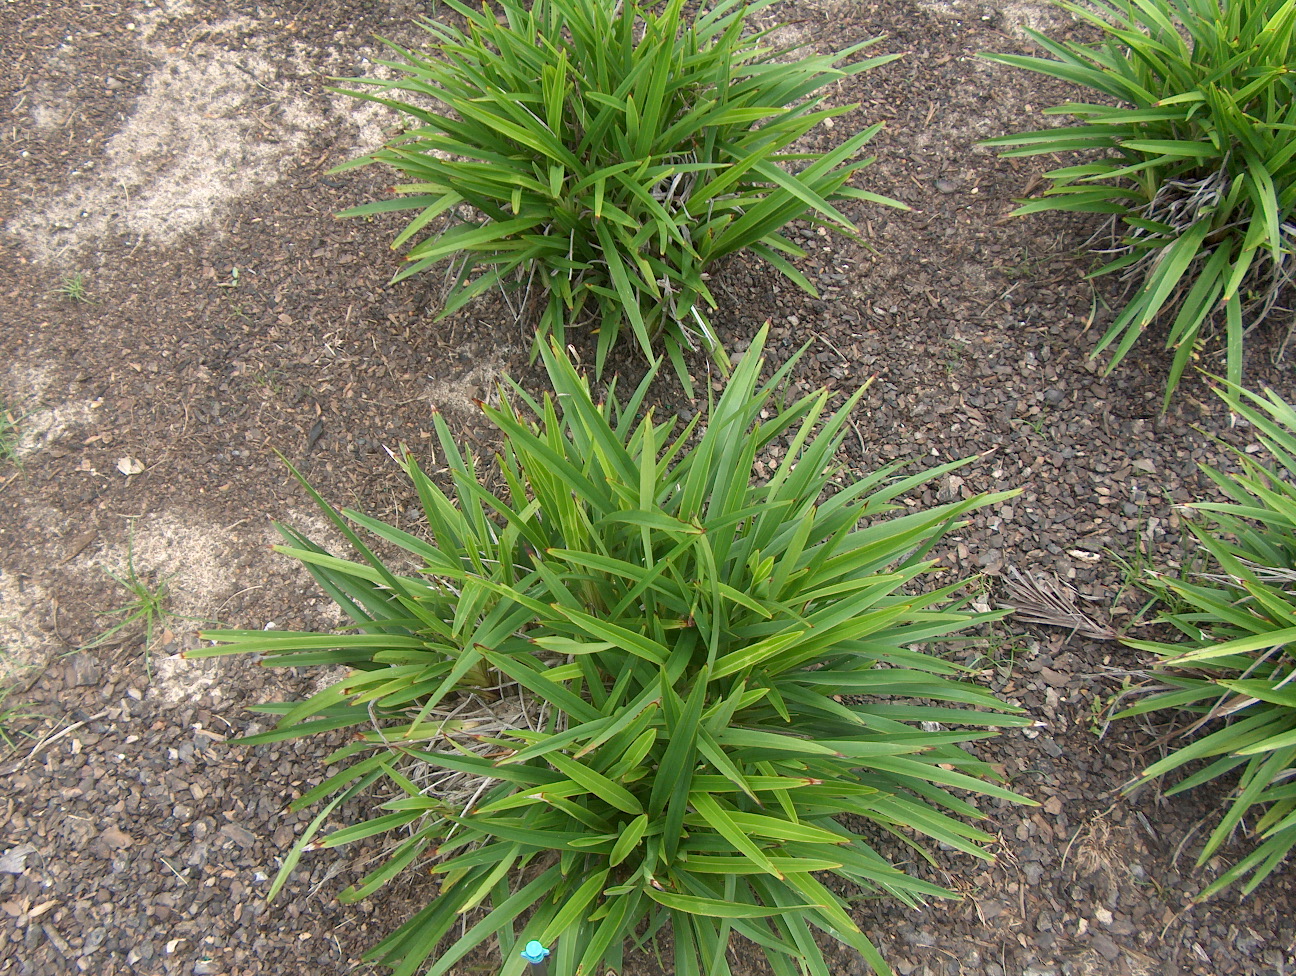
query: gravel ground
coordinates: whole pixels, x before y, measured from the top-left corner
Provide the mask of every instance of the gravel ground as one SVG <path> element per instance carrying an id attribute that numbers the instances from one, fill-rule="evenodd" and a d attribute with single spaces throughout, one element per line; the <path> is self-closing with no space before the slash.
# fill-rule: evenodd
<path id="1" fill-rule="evenodd" d="M 13 462 L 0 462 L 0 629 L 14 747 L 0 761 L 0 974 L 323 974 L 352 972 L 362 951 L 432 895 L 417 876 L 365 906 L 340 906 L 335 895 L 375 851 L 307 855 L 274 904 L 265 902 L 270 879 L 308 817 L 285 806 L 328 775 L 325 740 L 250 749 L 231 741 L 255 726 L 247 705 L 307 693 L 315 675 L 258 670 L 246 661 L 182 662 L 201 619 L 248 627 L 327 627 L 331 611 L 305 575 L 268 551 L 274 518 L 329 536 L 273 453 L 281 450 L 331 499 L 396 519 L 415 501 L 382 449 L 403 442 L 428 455 L 433 407 L 473 449 L 489 449 L 494 436 L 472 405 L 505 372 L 536 388 L 525 336 L 492 298 L 438 324 L 439 279 L 389 286 L 395 221 L 334 222 L 332 213 L 382 192 L 385 173 L 326 170 L 380 139 L 387 118 L 327 94 L 327 77 L 365 70 L 374 31 L 406 40 L 423 4 L 320 0 L 273 3 L 48 3 L 0 5 L 2 156 L 0 171 L 0 393 L 22 436 Z M 815 2 L 776 7 L 791 36 L 825 50 L 880 33 L 904 59 L 842 85 L 830 100 L 860 107 L 809 139 L 829 146 L 864 124 L 886 120 L 864 183 L 911 205 L 911 212 L 859 208 L 866 246 L 801 228 L 818 300 L 741 257 L 718 270 L 718 331 L 736 351 L 769 319 L 773 360 L 810 342 L 793 382 L 849 390 L 873 377 L 840 460 L 859 473 L 893 460 L 980 459 L 910 499 L 920 505 L 988 489 L 1022 488 L 1017 498 L 976 514 L 941 553 L 950 579 L 983 573 L 993 591 L 1012 568 L 1068 580 L 1095 615 L 1143 633 L 1126 563 L 1179 564 L 1185 533 L 1175 506 L 1210 494 L 1196 466 L 1222 457 L 1214 438 L 1249 443 L 1195 377 L 1161 415 L 1161 379 L 1169 362 L 1152 337 L 1111 377 L 1087 358 L 1119 295 L 1084 279 L 1092 221 L 1005 217 L 1041 167 L 996 159 L 975 141 L 1039 124 L 1039 108 L 1069 98 L 1067 91 L 975 59 L 977 50 L 1026 50 L 1022 25 L 1070 30 L 1060 15 L 1036 4 Z M 952 855 L 912 869 L 966 895 L 918 913 L 862 901 L 857 916 L 901 976 L 1158 976 L 1292 973 L 1294 872 L 1279 870 L 1254 897 L 1193 905 L 1191 897 L 1246 849 L 1240 840 L 1199 871 L 1192 865 L 1223 797 L 1206 789 L 1173 801 L 1118 791 L 1161 745 L 1159 729 L 1101 723 L 1105 704 L 1146 661 L 1120 644 L 1009 623 L 951 650 L 1038 721 L 980 746 L 1040 808 L 988 807 L 999 853 L 992 866 Z M 134 570 L 147 588 L 167 587 L 170 602 L 150 648 L 132 627 L 87 650 L 134 598 L 108 576 Z M 1246 379 L 1296 397 L 1280 334 L 1252 336 Z M 627 964 L 629 976 L 659 971 L 647 955 Z M 88 302 L 58 294 L 78 274 Z M 665 389 L 663 409 L 695 410 Z M 736 973 L 764 972 L 743 952 Z M 842 976 L 862 971 L 842 954 Z"/>

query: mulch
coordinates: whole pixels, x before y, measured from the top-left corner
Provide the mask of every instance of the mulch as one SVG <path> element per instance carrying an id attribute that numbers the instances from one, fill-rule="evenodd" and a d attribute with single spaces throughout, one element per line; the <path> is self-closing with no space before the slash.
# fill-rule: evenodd
<path id="1" fill-rule="evenodd" d="M 297 974 L 350 973 L 364 950 L 433 894 L 417 876 L 358 906 L 335 899 L 377 849 L 308 854 L 273 904 L 264 897 L 280 862 L 312 814 L 284 808 L 326 776 L 327 740 L 248 748 L 233 740 L 265 721 L 246 706 L 308 692 L 315 675 L 269 672 L 243 660 L 183 663 L 201 618 L 239 627 L 327 627 L 330 609 L 304 572 L 269 550 L 274 519 L 329 536 L 275 452 L 294 462 L 328 499 L 392 520 L 411 520 L 416 500 L 385 451 L 404 443 L 435 468 L 431 412 L 441 410 L 462 442 L 483 454 L 497 441 L 474 404 L 503 374 L 540 389 L 524 330 L 494 296 L 438 323 L 439 277 L 390 286 L 396 220 L 337 222 L 332 213 L 382 193 L 390 175 L 370 169 L 328 175 L 368 130 L 324 90 L 328 78 L 371 69 L 374 32 L 410 38 L 410 18 L 436 5 L 329 0 L 129 6 L 106 2 L 0 5 L 4 166 L 0 167 L 1 397 L 28 427 L 19 464 L 0 464 L 0 646 L 26 666 L 14 748 L 0 760 L 0 974 Z M 1065 89 L 976 59 L 977 50 L 1027 50 L 1019 25 L 1051 15 L 1029 4 L 786 3 L 773 12 L 824 49 L 882 33 L 904 59 L 842 84 L 830 100 L 860 106 L 811 138 L 823 145 L 884 119 L 863 184 L 913 209 L 859 208 L 862 242 L 797 227 L 817 299 L 742 256 L 716 270 L 717 332 L 738 351 L 768 319 L 772 362 L 807 347 L 792 376 L 797 390 L 871 383 L 840 457 L 849 472 L 978 455 L 977 462 L 911 496 L 918 505 L 987 490 L 1021 489 L 1017 497 L 976 513 L 942 547 L 943 580 L 983 574 L 993 596 L 1010 567 L 1067 580 L 1094 614 L 1147 633 L 1130 575 L 1141 565 L 1178 566 L 1189 554 L 1179 505 L 1211 495 L 1197 465 L 1224 460 L 1215 438 L 1248 442 L 1201 380 L 1190 376 L 1167 413 L 1159 408 L 1167 359 L 1154 333 L 1109 377 L 1088 355 L 1120 298 L 1114 282 L 1088 282 L 1084 243 L 1101 227 L 1085 219 L 1004 219 L 1042 165 L 997 159 L 976 140 L 1040 124 L 1039 108 L 1068 99 Z M 1200 870 L 1195 857 L 1224 797 L 1208 789 L 1175 799 L 1119 792 L 1164 744 L 1158 727 L 1102 723 L 1106 705 L 1148 662 L 1120 644 L 1006 621 L 949 650 L 1036 722 L 978 746 L 1039 808 L 983 803 L 999 855 L 992 865 L 949 852 L 910 869 L 966 896 L 919 911 L 863 900 L 856 915 L 901 976 L 1272 975 L 1296 970 L 1296 874 L 1284 867 L 1249 899 L 1230 892 L 1200 906 L 1191 898 L 1247 849 L 1240 837 Z M 168 76 L 178 85 L 195 64 L 210 78 L 247 78 L 227 122 L 241 132 L 256 189 L 220 200 L 179 234 L 140 231 L 123 212 L 104 215 L 104 233 L 83 240 L 74 224 L 39 223 L 62 199 L 111 200 L 94 175 L 130 156 L 117 137 Z M 109 577 L 132 561 L 150 585 L 168 583 L 174 611 L 147 652 L 134 632 L 81 653 L 131 598 Z M 1296 397 L 1281 331 L 1250 338 L 1247 382 Z M 57 283 L 82 272 L 90 303 L 60 298 Z M 660 407 L 685 414 L 698 407 L 663 385 Z M 629 974 L 658 972 L 650 952 L 627 963 Z M 742 976 L 766 971 L 743 951 L 732 962 Z M 626 354 L 610 367 L 632 375 L 642 367 Z M 840 972 L 863 972 L 843 951 Z"/>

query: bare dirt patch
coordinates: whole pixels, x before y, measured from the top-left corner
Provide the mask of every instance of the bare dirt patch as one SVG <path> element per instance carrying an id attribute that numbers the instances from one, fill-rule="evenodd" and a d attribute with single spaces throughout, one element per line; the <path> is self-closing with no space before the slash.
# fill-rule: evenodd
<path id="1" fill-rule="evenodd" d="M 113 231 L 128 238 L 165 243 L 200 226 L 225 204 L 276 182 L 284 171 L 284 158 L 297 149 L 320 120 L 285 101 L 280 112 L 265 111 L 263 92 L 284 97 L 283 85 L 276 86 L 275 64 L 265 57 L 245 51 L 226 51 L 206 41 L 189 44 L 177 55 L 155 49 L 161 62 L 144 83 L 142 94 L 124 125 L 107 142 L 102 153 L 71 172 L 69 181 L 36 202 L 32 212 L 11 222 L 9 227 L 41 261 L 66 263 Z M 216 25 L 205 32 L 209 38 L 237 28 L 237 22 Z"/>
<path id="2" fill-rule="evenodd" d="M 48 603 L 48 594 L 40 585 L 24 579 L 17 573 L 0 565 L 0 685 L 23 683 L 31 676 L 29 672 L 44 663 L 43 648 L 48 644 L 48 636 L 39 629 L 39 609 Z"/>
<path id="3" fill-rule="evenodd" d="M 964 21 L 979 21 L 1018 38 L 1027 38 L 1026 29 L 1048 34 L 1064 28 L 1074 20 L 1067 12 L 1052 4 L 1031 2 L 982 3 L 975 0 L 919 0 L 918 7 L 925 12 Z"/>

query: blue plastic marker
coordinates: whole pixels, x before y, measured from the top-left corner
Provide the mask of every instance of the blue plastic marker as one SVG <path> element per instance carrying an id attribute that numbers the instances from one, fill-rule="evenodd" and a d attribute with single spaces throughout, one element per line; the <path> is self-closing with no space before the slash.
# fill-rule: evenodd
<path id="1" fill-rule="evenodd" d="M 538 941 L 532 939 L 519 954 L 530 964 L 529 976 L 548 976 L 548 957 L 551 951 Z"/>

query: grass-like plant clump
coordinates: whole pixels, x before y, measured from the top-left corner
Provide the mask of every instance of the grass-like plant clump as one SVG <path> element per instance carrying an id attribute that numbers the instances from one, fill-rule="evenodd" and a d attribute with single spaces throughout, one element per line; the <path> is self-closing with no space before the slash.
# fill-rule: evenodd
<path id="1" fill-rule="evenodd" d="M 1109 367 L 1114 369 L 1149 325 L 1163 317 L 1169 324 L 1167 347 L 1175 351 L 1167 382 L 1166 403 L 1214 326 L 1224 323 L 1228 379 L 1240 384 L 1245 332 L 1269 314 L 1296 272 L 1296 34 L 1296 6 L 1289 0 L 1089 0 L 1084 4 L 1061 2 L 1060 6 L 1107 35 L 1101 44 L 1055 41 L 1035 31 L 1027 31 L 1052 59 L 987 53 L 990 60 L 1027 69 L 1093 90 L 1101 103 L 1064 103 L 1045 112 L 1076 117 L 1080 124 L 990 139 L 988 145 L 1014 147 L 1004 155 L 1021 156 L 1069 151 L 1092 152 L 1095 157 L 1045 174 L 1051 185 L 1041 198 L 1024 203 L 1015 213 L 1064 210 L 1112 214 L 1118 240 L 1097 275 L 1119 272 L 1131 281 L 1132 295 L 1099 342 L 1095 354 L 1113 346 Z"/>
<path id="2" fill-rule="evenodd" d="M 484 411 L 505 437 L 498 466 L 484 469 L 457 448 L 439 416 L 440 458 L 453 489 L 446 494 L 407 453 L 400 459 L 420 496 L 428 533 L 417 535 L 354 511 L 336 511 L 311 492 L 359 555 L 352 561 L 333 556 L 290 528 L 282 552 L 302 561 L 352 621 L 347 634 L 210 631 L 208 654 L 259 651 L 270 665 L 345 665 L 350 675 L 301 703 L 263 706 L 279 723 L 246 741 L 261 743 L 351 726 L 357 738 L 328 759 L 341 770 L 293 803 L 297 809 L 328 801 L 284 865 L 276 889 L 306 846 L 330 848 L 398 830 L 385 862 L 342 896 L 349 901 L 371 894 L 407 866 L 420 865 L 443 879 L 438 896 L 372 952 L 402 975 L 417 972 L 450 936 L 426 972 L 441 976 L 480 946 L 501 946 L 503 976 L 518 976 L 526 963 L 516 951 L 533 939 L 554 947 L 555 973 L 601 973 L 669 925 L 677 974 L 725 974 L 734 933 L 761 947 L 778 976 L 829 973 L 815 930 L 852 946 L 879 974 L 891 971 L 849 913 L 849 894 L 888 895 L 909 904 L 950 893 L 901 870 L 869 844 L 869 836 L 889 834 L 927 860 L 939 844 L 988 859 L 975 795 L 1023 803 L 966 744 L 1028 720 L 961 676 L 965 671 L 924 647 L 996 615 L 964 612 L 958 580 L 928 591 L 929 550 L 965 513 L 1013 494 L 982 495 L 926 510 L 908 510 L 895 499 L 963 462 L 900 478 L 891 466 L 856 481 L 833 461 L 860 391 L 832 412 L 824 390 L 779 407 L 774 399 L 792 364 L 761 383 L 763 330 L 712 407 L 685 425 L 637 416 L 653 374 L 622 404 L 612 390 L 600 405 L 557 347 L 541 350 L 555 391 L 538 401 L 514 386 Z M 317 832 L 342 801 L 382 780 L 390 792 L 380 816 L 320 837 Z M 870 825 L 864 836 L 837 819 L 844 814 Z M 362 531 L 402 558 L 380 558 Z"/>
<path id="3" fill-rule="evenodd" d="M 85 273 L 77 272 L 65 276 L 56 287 L 56 293 L 65 300 L 77 303 L 94 304 L 89 296 L 85 282 Z"/>
<path id="4" fill-rule="evenodd" d="M 152 678 L 151 653 L 155 636 L 172 616 L 190 621 L 196 618 L 175 614 L 170 610 L 171 596 L 169 581 L 165 578 L 155 578 L 155 574 L 140 572 L 135 563 L 132 528 L 128 533 L 125 567 L 121 575 L 105 569 L 105 574 L 132 598 L 123 605 L 97 614 L 117 620 L 79 649 L 83 651 L 122 643 L 141 636 L 147 675 Z"/>
<path id="5" fill-rule="evenodd" d="M 1197 896 L 1202 900 L 1245 878 L 1244 893 L 1249 893 L 1286 858 L 1296 842 L 1296 659 L 1291 646 L 1296 634 L 1296 485 L 1296 411 L 1274 393 L 1258 396 L 1231 385 L 1219 391 L 1233 413 L 1249 421 L 1269 456 L 1267 464 L 1244 450 L 1234 451 L 1240 471 L 1228 474 L 1209 467 L 1203 469 L 1230 501 L 1192 505 L 1203 518 L 1188 525 L 1209 559 L 1209 572 L 1153 577 L 1153 590 L 1176 609 L 1163 617 L 1187 638 L 1180 642 L 1126 641 L 1161 656 L 1157 669 L 1160 689 L 1116 718 L 1169 709 L 1189 711 L 1197 716 L 1175 736 L 1179 743 L 1170 754 L 1147 768 L 1136 786 L 1182 771 L 1191 771 L 1165 792 L 1173 795 L 1220 778 L 1236 784 L 1224 816 L 1208 837 L 1198 860 L 1199 867 L 1218 854 L 1236 831 L 1254 838 L 1255 848 L 1212 882 Z"/>
<path id="6" fill-rule="evenodd" d="M 516 313 L 537 318 L 537 349 L 575 323 L 596 329 L 598 369 L 627 326 L 650 359 L 664 349 L 686 384 L 682 350 L 696 343 L 720 352 L 707 315 L 716 306 L 707 270 L 724 256 L 749 249 L 812 294 L 816 289 L 790 261 L 805 254 L 779 230 L 802 216 L 850 234 L 855 227 L 836 204 L 853 199 L 903 205 L 846 184 L 868 162 L 855 157 L 881 126 L 861 131 L 827 154 L 797 152 L 792 145 L 815 126 L 854 107 L 820 108 L 823 86 L 898 57 L 889 55 L 843 64 L 877 39 L 835 53 L 790 60 L 791 51 L 767 46 L 767 33 L 749 33 L 748 18 L 773 2 L 725 0 L 693 16 L 676 0 L 658 6 L 629 0 L 507 0 L 480 10 L 449 0 L 444 5 L 464 18 L 464 30 L 444 22 L 422 21 L 432 43 L 426 54 L 387 44 L 402 60 L 381 62 L 397 73 L 395 79 L 342 79 L 380 91 L 345 93 L 388 105 L 406 118 L 406 131 L 387 146 L 338 169 L 381 161 L 407 177 L 390 199 L 351 208 L 343 216 L 418 210 L 392 246 L 412 245 L 396 281 L 449 260 L 452 284 L 442 314 L 449 314 L 489 288 L 516 284 Z"/>
<path id="7" fill-rule="evenodd" d="M 19 424 L 20 420 L 4 400 L 0 398 L 0 463 L 18 464 L 19 460 L 18 449 L 21 439 Z"/>
<path id="8" fill-rule="evenodd" d="M 12 751 L 18 747 L 20 738 L 30 737 L 30 733 L 18 726 L 29 724 L 29 719 L 41 717 L 38 713 L 12 700 L 25 693 L 25 689 L 20 690 L 11 680 L 0 678 L 0 742 L 6 750 Z M 0 645 L 0 668 L 7 672 L 11 667 L 6 648 Z"/>

